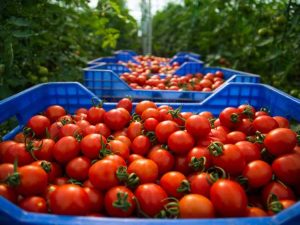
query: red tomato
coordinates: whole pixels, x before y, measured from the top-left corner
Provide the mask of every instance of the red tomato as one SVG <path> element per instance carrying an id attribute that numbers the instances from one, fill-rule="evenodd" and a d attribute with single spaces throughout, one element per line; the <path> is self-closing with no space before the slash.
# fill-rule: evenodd
<path id="1" fill-rule="evenodd" d="M 202 111 L 202 112 L 198 114 L 201 116 L 203 116 L 207 118 L 207 119 L 211 119 L 214 118 L 213 114 L 211 112 L 207 111 Z"/>
<path id="2" fill-rule="evenodd" d="M 59 133 L 59 137 L 61 138 L 67 136 L 71 136 L 75 137 L 80 134 L 82 134 L 82 132 L 79 126 L 75 124 L 68 124 L 64 125 L 60 128 Z"/>
<path id="3" fill-rule="evenodd" d="M 205 147 L 193 147 L 189 152 L 187 156 L 187 161 L 190 167 L 195 171 L 200 171 L 204 169 L 208 169 L 212 164 L 212 157 L 210 154 L 209 150 Z M 205 157 L 204 161 L 205 160 L 203 165 L 201 164 L 199 164 L 199 161 L 201 157 Z M 205 167 L 203 169 L 202 165 L 203 166 Z"/>
<path id="4" fill-rule="evenodd" d="M 247 211 L 247 198 L 246 194 L 244 190 L 237 182 L 225 179 L 218 179 L 212 186 L 210 190 L 210 197 L 213 204 L 218 214 L 224 217 L 240 217 L 245 216 L 245 215 Z"/>
<path id="5" fill-rule="evenodd" d="M 91 165 L 91 162 L 89 158 L 83 156 L 81 157 L 82 156 L 74 158 L 71 161 L 70 160 L 66 166 L 66 173 L 69 177 L 79 181 L 83 181 L 87 179 L 88 177 L 88 172 Z"/>
<path id="6" fill-rule="evenodd" d="M 272 167 L 268 164 L 265 162 L 261 160 L 254 160 L 246 165 L 243 172 L 243 176 L 247 178 L 249 186 L 255 188 L 261 187 L 267 184 L 271 181 L 273 173 L 272 172 Z"/>
<path id="7" fill-rule="evenodd" d="M 119 135 L 115 137 L 115 140 L 117 140 L 121 141 L 127 145 L 129 148 L 131 144 L 131 141 L 127 136 L 123 135 Z"/>
<path id="8" fill-rule="evenodd" d="M 102 193 L 96 189 L 94 188 L 88 187 L 84 187 L 83 189 L 87 194 L 89 199 L 90 205 L 90 212 L 101 212 L 103 208 L 104 204 L 104 197 Z"/>
<path id="9" fill-rule="evenodd" d="M 228 173 L 231 175 L 235 176 L 241 174 L 246 164 L 244 157 L 237 146 L 235 145 L 230 144 L 226 144 L 221 147 L 223 145 L 217 145 L 223 149 L 221 153 L 213 153 L 209 146 L 209 148 L 212 155 L 213 164 L 222 168 Z"/>
<path id="10" fill-rule="evenodd" d="M 130 163 L 127 170 L 129 174 L 131 173 L 135 173 L 139 178 L 141 184 L 146 183 L 154 183 L 158 177 L 158 168 L 157 164 L 153 161 L 149 159 L 137 159 Z"/>
<path id="11" fill-rule="evenodd" d="M 249 217 L 264 217 L 268 216 L 266 212 L 262 209 L 257 207 L 248 207 L 247 210 L 246 215 L 244 216 Z"/>
<path id="12" fill-rule="evenodd" d="M 207 198 L 201 195 L 197 194 L 188 194 L 181 198 L 178 204 L 179 206 L 179 217 L 182 218 L 214 218 L 215 216 L 215 210 L 213 205 L 211 201 Z"/>
<path id="13" fill-rule="evenodd" d="M 92 107 L 88 110 L 87 115 L 87 121 L 94 125 L 98 123 L 99 123 L 103 122 L 103 118 L 105 113 L 105 110 L 103 108 L 99 107 Z"/>
<path id="14" fill-rule="evenodd" d="M 166 202 L 166 198 L 168 197 L 166 193 L 159 185 L 152 183 L 146 183 L 148 184 L 143 184 L 138 186 L 135 191 L 135 195 L 137 200 L 138 200 L 141 210 L 148 215 L 148 216 L 153 217 L 160 212 L 163 208 Z"/>
<path id="15" fill-rule="evenodd" d="M 87 120 L 83 119 L 82 119 L 78 121 L 77 120 L 75 124 L 78 126 L 81 131 L 83 131 L 86 127 L 90 126 L 90 124 Z M 82 115 L 87 115 L 85 114 L 84 114 Z"/>
<path id="16" fill-rule="evenodd" d="M 18 193 L 24 196 L 27 196 L 40 195 L 44 193 L 47 187 L 48 181 L 48 176 L 47 174 L 41 167 L 29 165 L 25 165 L 27 166 L 19 167 L 18 171 L 20 178 L 20 183 L 17 187 L 16 189 Z"/>
<path id="17" fill-rule="evenodd" d="M 195 142 L 193 137 L 192 136 L 192 135 L 187 132 L 183 131 L 176 131 L 169 136 L 168 141 L 168 146 L 170 150 L 179 155 L 186 155 L 193 147 Z"/>
<path id="18" fill-rule="evenodd" d="M 35 134 L 35 135 L 39 137 L 43 137 L 44 136 L 47 129 L 49 129 L 50 125 L 50 120 L 46 117 L 41 115 L 37 115 L 32 117 L 31 117 L 28 122 L 27 126 L 32 129 L 32 130 Z"/>
<path id="19" fill-rule="evenodd" d="M 272 193 L 277 196 L 279 200 L 286 200 L 284 199 L 294 200 L 296 199 L 294 193 L 292 189 L 285 185 L 279 182 L 273 181 L 263 187 L 261 197 L 263 204 L 267 205 L 267 201 L 271 193 Z"/>
<path id="20" fill-rule="evenodd" d="M 257 131 L 258 131 L 262 133 L 267 133 L 274 129 L 278 128 L 279 126 L 276 120 L 271 117 L 272 116 L 263 115 L 262 116 L 256 117 L 253 122 L 252 124 L 256 132 Z"/>
<path id="21" fill-rule="evenodd" d="M 45 112 L 45 116 L 49 118 L 52 123 L 56 121 L 57 121 L 57 119 L 65 115 L 66 115 L 66 111 L 62 106 L 56 105 L 52 105 L 47 108 Z"/>
<path id="22" fill-rule="evenodd" d="M 0 184 L 0 196 L 1 196 L 13 203 L 17 203 L 17 194 L 16 194 L 14 189 L 11 187 L 5 184 Z"/>
<path id="23" fill-rule="evenodd" d="M 34 144 L 37 148 L 38 149 L 34 151 L 34 154 L 37 159 L 42 160 L 53 161 L 53 150 L 55 143 L 52 139 L 42 139 L 42 140 L 35 142 L 34 143 Z"/>
<path id="24" fill-rule="evenodd" d="M 290 128 L 289 120 L 284 117 L 280 116 L 274 116 L 273 119 L 275 119 L 278 124 L 280 128 Z"/>
<path id="25" fill-rule="evenodd" d="M 128 127 L 127 132 L 127 134 L 128 138 L 132 141 L 138 136 L 142 134 L 143 127 L 142 123 L 137 121 L 133 121 L 133 123 L 132 121 Z"/>
<path id="26" fill-rule="evenodd" d="M 54 185 L 60 186 L 66 184 L 70 183 L 69 182 L 69 179 L 66 177 L 57 177 L 53 182 Z"/>
<path id="27" fill-rule="evenodd" d="M 114 109 L 110 110 L 104 114 L 104 123 L 112 130 L 122 130 L 130 121 L 130 116 L 127 110 L 126 110 L 122 108 L 116 108 L 118 109 Z"/>
<path id="28" fill-rule="evenodd" d="M 189 166 L 189 162 L 187 161 L 187 157 L 185 156 L 175 156 L 175 163 L 174 170 L 182 173 L 186 175 L 187 175 L 192 172 L 191 166 L 190 168 Z"/>
<path id="29" fill-rule="evenodd" d="M 157 108 L 156 104 L 154 102 L 146 100 L 142 101 L 137 104 L 135 109 L 135 113 L 141 116 L 144 111 L 148 108 Z"/>
<path id="30" fill-rule="evenodd" d="M 106 212 L 111 216 L 116 217 L 128 217 L 132 215 L 135 209 L 136 205 L 134 199 L 135 198 L 133 193 L 127 187 L 123 186 L 117 186 L 110 189 L 106 192 L 105 197 L 104 199 Z"/>
<path id="31" fill-rule="evenodd" d="M 15 160 L 18 159 L 18 165 L 21 166 L 29 164 L 34 161 L 33 160 L 33 159 L 29 152 L 26 149 L 26 147 L 24 143 L 16 143 L 18 144 L 10 145 L 8 148 L 5 152 L 4 154 L 3 161 L 5 163 L 14 163 Z"/>
<path id="32" fill-rule="evenodd" d="M 278 128 L 271 131 L 265 136 L 264 143 L 265 146 L 270 153 L 276 156 L 279 156 L 285 154 L 290 153 L 296 145 L 297 141 L 296 134 L 292 130 L 285 128 Z"/>
<path id="33" fill-rule="evenodd" d="M 4 163 L 0 164 L 0 181 L 1 183 L 5 181 L 9 175 L 13 174 L 14 172 L 14 165 L 11 163 Z"/>
<path id="34" fill-rule="evenodd" d="M 6 141 L 0 142 L 0 163 L 2 163 L 4 155 L 5 155 L 5 153 L 10 146 L 16 144 L 16 142 L 15 141 L 11 141 L 10 140 Z"/>
<path id="35" fill-rule="evenodd" d="M 210 198 L 210 189 L 212 184 L 209 181 L 209 174 L 204 172 L 200 173 L 198 173 L 190 176 L 188 180 L 189 180 L 190 183 L 191 193 L 195 194 L 199 194 L 204 196 L 208 198 Z"/>
<path id="36" fill-rule="evenodd" d="M 48 177 L 48 182 L 52 183 L 57 178 L 61 176 L 62 176 L 62 169 L 60 165 L 58 163 L 54 162 L 50 162 L 43 160 L 39 160 L 32 163 L 30 164 L 34 166 L 38 166 L 40 167 L 47 173 Z"/>
<path id="37" fill-rule="evenodd" d="M 128 160 L 128 162 L 129 164 L 138 159 L 143 159 L 144 157 L 140 155 L 136 154 L 130 154 Z"/>
<path id="38" fill-rule="evenodd" d="M 128 159 L 130 151 L 129 147 L 124 143 L 121 141 L 117 140 L 113 140 L 109 142 L 108 147 L 112 152 L 112 153 L 116 154 L 120 156 L 126 160 Z"/>
<path id="39" fill-rule="evenodd" d="M 56 214 L 67 215 L 84 215 L 89 212 L 90 208 L 90 203 L 88 194 L 84 191 L 84 189 L 79 186 L 72 184 L 64 184 L 66 185 L 59 186 L 53 191 L 49 198 L 49 207 L 52 213 Z"/>
<path id="40" fill-rule="evenodd" d="M 79 155 L 80 151 L 80 145 L 76 139 L 75 138 L 71 136 L 67 136 L 60 139 L 54 146 L 53 151 L 53 155 L 54 157 L 58 162 L 63 164 L 68 162 Z"/>
<path id="41" fill-rule="evenodd" d="M 222 125 L 227 127 L 229 128 L 233 128 L 238 125 L 241 120 L 240 115 L 240 110 L 236 108 L 232 107 L 227 107 L 220 113 L 219 118 Z"/>
<path id="42" fill-rule="evenodd" d="M 117 167 L 124 166 L 126 166 L 126 162 L 125 162 L 124 158 L 121 157 L 121 156 L 114 154 L 110 154 L 106 156 L 102 159 L 107 159 L 112 161 L 116 163 L 117 165 Z"/>
<path id="43" fill-rule="evenodd" d="M 175 171 L 171 171 L 166 173 L 161 177 L 159 184 L 160 182 L 160 186 L 165 190 L 168 195 L 172 197 L 181 198 L 184 194 L 189 192 L 190 186 L 189 188 L 189 183 L 186 178 L 182 173 Z"/>
<path id="44" fill-rule="evenodd" d="M 227 141 L 226 143 L 230 144 L 234 144 L 240 141 L 242 141 L 246 140 L 246 134 L 240 131 L 233 131 L 229 133 L 228 133 L 226 137 Z"/>
<path id="45" fill-rule="evenodd" d="M 30 196 L 32 197 L 27 197 L 23 199 L 19 202 L 19 206 L 23 209 L 27 211 L 38 213 L 47 213 L 48 211 L 46 201 L 44 198 L 36 196 Z"/>
<path id="46" fill-rule="evenodd" d="M 244 105 L 241 105 L 237 108 L 239 109 L 241 114 L 242 114 L 241 117 L 244 118 L 253 119 L 255 115 L 256 110 L 251 105 L 247 104 L 242 104 Z"/>
<path id="47" fill-rule="evenodd" d="M 49 132 L 50 138 L 54 140 L 54 141 L 58 140 L 60 132 L 60 130 L 63 125 L 61 122 L 56 122 L 52 123 L 49 129 Z"/>
<path id="48" fill-rule="evenodd" d="M 171 171 L 174 166 L 175 161 L 174 157 L 169 151 L 159 148 L 158 149 L 154 149 L 149 152 L 148 157 L 148 158 L 152 160 L 156 163 L 158 167 L 159 175 L 162 175 L 166 173 L 167 172 Z"/>
<path id="49" fill-rule="evenodd" d="M 107 141 L 105 137 L 99 134 L 89 134 L 82 139 L 80 143 L 80 147 L 83 154 L 87 157 L 91 159 L 95 159 L 99 157 L 100 150 L 104 148 L 106 144 Z"/>
<path id="50" fill-rule="evenodd" d="M 98 161 L 91 166 L 89 170 L 89 178 L 91 182 L 94 186 L 100 190 L 107 190 L 112 187 L 118 185 L 119 182 L 116 176 L 116 172 L 118 168 L 118 167 L 117 163 L 111 160 L 107 159 L 103 159 Z"/>
<path id="51" fill-rule="evenodd" d="M 148 137 L 143 135 L 138 135 L 140 136 L 135 137 L 132 142 L 130 147 L 132 151 L 132 153 L 142 155 L 142 156 L 146 155 L 149 151 L 151 147 L 151 143 L 149 138 Z"/>
<path id="52" fill-rule="evenodd" d="M 142 120 L 144 120 L 144 121 L 149 118 L 154 118 L 158 120 L 159 118 L 159 112 L 157 108 L 148 108 L 144 110 L 141 116 Z"/>
<path id="53" fill-rule="evenodd" d="M 102 135 L 106 138 L 110 136 L 111 134 L 111 132 L 107 125 L 103 123 L 99 123 L 95 125 L 95 132 Z"/>
<path id="54" fill-rule="evenodd" d="M 208 119 L 206 117 L 198 115 L 193 115 L 187 119 L 185 123 L 185 125 L 187 132 L 188 132 L 195 137 L 204 137 L 208 135 L 211 129 L 210 123 Z"/>
<path id="55" fill-rule="evenodd" d="M 239 122 L 235 128 L 238 131 L 240 131 L 246 134 L 247 135 L 254 135 L 255 133 L 254 126 L 253 128 L 252 121 L 250 120 L 251 119 L 246 118 L 242 119 L 240 123 Z"/>
<path id="56" fill-rule="evenodd" d="M 126 109 L 130 114 L 132 111 L 132 101 L 128 98 L 124 98 L 122 99 L 118 102 L 116 107 L 118 108 L 122 108 Z"/>
<path id="57" fill-rule="evenodd" d="M 259 148 L 254 144 L 248 141 L 240 141 L 235 144 L 240 150 L 240 151 L 244 157 L 246 161 L 246 163 L 248 163 L 252 161 L 261 159 L 261 156 Z"/>
<path id="58" fill-rule="evenodd" d="M 159 123 L 156 127 L 155 132 L 158 142 L 162 143 L 163 144 L 167 143 L 168 139 L 169 136 L 176 131 L 180 130 L 179 129 L 178 124 L 173 121 L 167 120 Z"/>
<path id="59" fill-rule="evenodd" d="M 288 185 L 295 185 L 300 184 L 299 178 L 300 170 L 300 155 L 296 153 L 293 153 L 289 154 L 283 155 L 275 159 L 272 164 L 272 168 L 277 178 L 283 182 Z"/>
<path id="60" fill-rule="evenodd" d="M 158 126 L 159 121 L 157 119 L 153 118 L 149 118 L 145 120 L 144 123 L 144 129 L 147 131 L 155 131 L 157 124 Z"/>

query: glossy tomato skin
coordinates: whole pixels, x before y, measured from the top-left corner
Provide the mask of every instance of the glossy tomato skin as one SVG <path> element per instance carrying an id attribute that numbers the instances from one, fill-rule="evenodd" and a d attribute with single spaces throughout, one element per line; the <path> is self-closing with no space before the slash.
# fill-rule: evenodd
<path id="1" fill-rule="evenodd" d="M 0 142 L 0 163 L 2 163 L 4 155 L 5 155 L 5 153 L 10 146 L 16 144 L 16 142 L 14 141 L 9 140 L 7 141 Z"/>
<path id="2" fill-rule="evenodd" d="M 66 124 L 61 127 L 59 131 L 59 137 L 61 138 L 67 136 L 71 136 L 75 137 L 77 135 L 82 134 L 82 131 L 78 125 L 74 124 L 69 123 L 71 124 Z"/>
<path id="3" fill-rule="evenodd" d="M 88 109 L 87 116 L 88 123 L 89 121 L 92 125 L 96 125 L 95 124 L 103 122 L 103 118 L 105 113 L 105 110 L 103 108 L 99 107 L 90 107 L 92 108 Z"/>
<path id="4" fill-rule="evenodd" d="M 13 174 L 14 170 L 14 165 L 11 163 L 3 163 L 1 164 L 0 165 L 0 182 L 3 183 L 4 183 L 8 176 L 12 174 Z"/>
<path id="5" fill-rule="evenodd" d="M 240 116 L 240 110 L 236 108 L 232 107 L 228 107 L 223 110 L 222 111 L 219 116 L 220 121 L 221 125 L 222 125 L 231 129 L 238 125 L 241 119 Z"/>
<path id="6" fill-rule="evenodd" d="M 279 156 L 285 154 L 290 153 L 296 145 L 297 141 L 296 134 L 292 130 L 285 128 L 278 128 L 271 131 L 265 136 L 264 143 L 265 146 L 270 153 L 276 156 Z"/>
<path id="7" fill-rule="evenodd" d="M 147 100 L 143 100 L 145 101 L 142 101 L 137 104 L 135 109 L 135 113 L 141 116 L 144 111 L 148 108 L 157 108 L 156 104 L 154 102 Z"/>
<path id="8" fill-rule="evenodd" d="M 120 156 L 125 160 L 127 160 L 129 156 L 130 150 L 127 144 L 121 141 L 117 140 L 114 140 L 110 141 L 107 147 L 112 151 L 112 153 L 116 154 Z"/>
<path id="9" fill-rule="evenodd" d="M 258 188 L 263 186 L 267 184 L 271 181 L 273 173 L 272 168 L 269 164 L 261 160 L 256 160 L 251 162 L 246 165 L 243 171 L 243 176 L 247 178 L 249 186 L 254 188 Z"/>
<path id="10" fill-rule="evenodd" d="M 40 167 L 47 173 L 48 177 L 48 182 L 50 183 L 54 182 L 55 179 L 61 176 L 62 176 L 62 169 L 61 165 L 55 162 L 50 162 L 43 160 L 37 160 L 39 161 L 35 161 L 32 163 L 30 164 L 32 165 Z"/>
<path id="11" fill-rule="evenodd" d="M 132 101 L 128 98 L 124 98 L 120 100 L 117 104 L 117 108 L 122 108 L 126 109 L 130 114 L 132 111 Z"/>
<path id="12" fill-rule="evenodd" d="M 148 215 L 148 216 L 153 217 L 161 211 L 166 203 L 167 194 L 159 185 L 152 183 L 149 183 L 145 184 L 139 185 L 135 191 L 135 195 L 140 205 L 141 210 Z"/>
<path id="13" fill-rule="evenodd" d="M 209 180 L 209 174 L 205 172 L 200 173 L 192 174 L 188 179 L 190 183 L 191 193 L 196 194 L 202 195 L 208 198 L 210 198 L 210 189 L 212 185 Z"/>
<path id="14" fill-rule="evenodd" d="M 98 161 L 91 166 L 89 170 L 89 178 L 94 187 L 100 190 L 107 190 L 112 187 L 118 185 L 119 182 L 116 176 L 116 172 L 118 168 L 118 167 L 117 163 L 111 160 L 107 159 L 103 159 Z"/>
<path id="15" fill-rule="evenodd" d="M 183 181 L 187 182 L 187 180 L 184 174 L 181 173 L 176 171 L 171 171 L 166 173 L 161 177 L 159 184 L 160 182 L 160 185 L 166 192 L 170 197 L 175 197 L 179 199 L 180 198 L 184 195 L 186 191 L 183 192 L 179 190 L 180 187 Z"/>
<path id="16" fill-rule="evenodd" d="M 174 166 L 175 162 L 175 159 L 173 155 L 168 151 L 164 149 L 158 148 L 159 149 L 154 149 L 149 152 L 148 157 L 148 158 L 152 160 L 156 163 L 158 167 L 159 175 L 162 175 L 172 170 Z"/>
<path id="17" fill-rule="evenodd" d="M 229 144 L 234 144 L 240 141 L 245 141 L 246 139 L 246 134 L 240 131 L 233 131 L 229 133 L 228 133 L 226 137 L 227 141 L 225 142 Z"/>
<path id="18" fill-rule="evenodd" d="M 270 116 L 266 115 L 261 115 L 263 116 L 256 117 L 253 122 L 252 124 L 256 132 L 257 131 L 258 131 L 262 133 L 267 133 L 279 127 L 277 121 Z"/>
<path id="19" fill-rule="evenodd" d="M 133 123 L 132 121 L 128 127 L 127 132 L 127 137 L 132 141 L 138 136 L 142 134 L 143 127 L 142 123 L 137 121 L 133 121 Z"/>
<path id="20" fill-rule="evenodd" d="M 210 123 L 208 119 L 206 117 L 198 115 L 192 115 L 186 120 L 185 125 L 187 132 L 188 132 L 195 137 L 202 137 L 207 136 L 211 129 Z"/>
<path id="21" fill-rule="evenodd" d="M 130 116 L 127 110 L 126 110 L 122 108 L 116 108 L 118 109 L 113 109 L 109 111 L 104 114 L 104 123 L 112 130 L 116 131 L 118 130 L 122 130 L 130 121 Z"/>
<path id="22" fill-rule="evenodd" d="M 35 143 L 35 144 L 37 148 L 36 152 L 35 150 L 34 153 L 35 157 L 40 160 L 44 160 L 51 161 L 53 160 L 53 148 L 55 144 L 55 142 L 51 139 L 43 139 L 41 140 Z"/>
<path id="23" fill-rule="evenodd" d="M 130 175 L 130 173 L 134 173 L 139 177 L 140 183 L 140 184 L 147 183 L 154 183 L 158 177 L 158 168 L 157 164 L 153 161 L 149 159 L 136 159 L 138 160 L 134 160 L 128 167 L 128 170 L 127 170 Z"/>
<path id="24" fill-rule="evenodd" d="M 17 186 L 16 191 L 20 194 L 24 196 L 27 196 L 40 195 L 44 193 L 47 187 L 48 183 L 48 176 L 46 172 L 40 167 L 31 165 L 27 165 L 19 168 L 18 171 L 20 178 L 20 185 Z"/>
<path id="25" fill-rule="evenodd" d="M 204 169 L 207 169 L 212 166 L 212 157 L 209 151 L 206 147 L 199 147 L 195 146 L 197 147 L 192 148 L 187 155 L 187 161 L 190 167 L 195 171 L 199 171 Z M 205 160 L 204 168 L 197 168 L 197 167 L 192 166 L 193 157 L 197 158 L 195 159 L 199 159 L 204 156 Z"/>
<path id="26" fill-rule="evenodd" d="M 155 134 L 159 143 L 163 144 L 167 143 L 168 139 L 169 136 L 176 131 L 180 130 L 179 129 L 178 124 L 173 121 L 168 120 L 160 122 L 158 125 L 157 125 L 155 130 Z"/>
<path id="27" fill-rule="evenodd" d="M 299 185 L 300 183 L 299 177 L 300 171 L 300 155 L 296 153 L 293 153 L 289 154 L 283 155 L 275 159 L 272 164 L 272 168 L 276 176 L 280 180 L 286 184 L 289 185 Z"/>
<path id="28" fill-rule="evenodd" d="M 248 141 L 241 141 L 234 144 L 237 146 L 244 157 L 246 161 L 246 163 L 248 163 L 252 161 L 261 159 L 261 156 L 260 151 L 257 145 Z"/>
<path id="29" fill-rule="evenodd" d="M 149 138 L 147 136 L 143 135 L 138 135 L 140 136 L 135 137 L 132 142 L 130 147 L 132 152 L 132 153 L 137 154 L 144 156 L 148 153 L 151 147 L 151 143 Z"/>
<path id="30" fill-rule="evenodd" d="M 66 111 L 65 110 L 62 106 L 56 105 L 52 105 L 47 108 L 45 112 L 45 116 L 49 118 L 52 123 L 56 121 L 57 121 L 57 119 L 65 115 L 66 115 Z"/>
<path id="31" fill-rule="evenodd" d="M 77 140 L 74 137 L 70 136 L 69 136 L 61 138 L 58 142 L 56 142 L 53 148 L 53 155 L 56 160 L 60 163 L 64 164 L 68 162 L 79 155 L 80 151 L 80 145 Z"/>
<path id="32" fill-rule="evenodd" d="M 278 124 L 280 128 L 290 128 L 289 120 L 284 117 L 280 116 L 274 116 L 273 119 L 275 119 Z"/>
<path id="33" fill-rule="evenodd" d="M 249 207 L 247 208 L 246 217 L 265 217 L 269 215 L 262 209 L 257 207 L 256 207 Z"/>
<path id="34" fill-rule="evenodd" d="M 178 204 L 179 206 L 179 212 L 180 210 L 179 217 L 182 218 L 214 218 L 215 216 L 215 210 L 213 205 L 211 201 L 207 198 L 201 195 L 197 194 L 188 194 L 181 198 Z"/>
<path id="35" fill-rule="evenodd" d="M 5 163 L 12 163 L 12 165 L 17 158 L 18 160 L 18 165 L 21 166 L 29 164 L 34 161 L 34 160 L 30 154 L 26 149 L 26 147 L 24 143 L 17 143 L 13 145 L 10 145 L 4 154 L 3 161 Z"/>
<path id="36" fill-rule="evenodd" d="M 106 192 L 104 200 L 106 212 L 111 216 L 116 217 L 128 217 L 132 215 L 136 207 L 136 205 L 134 199 L 134 195 L 131 190 L 124 186 L 117 186 L 110 189 Z M 119 208 L 114 206 L 114 205 L 118 200 L 118 196 L 119 194 L 122 199 L 126 195 L 127 195 L 126 202 L 127 200 L 129 206 L 126 208 Z"/>
<path id="37" fill-rule="evenodd" d="M 225 179 L 218 179 L 212 186 L 210 190 L 210 197 L 213 204 L 218 214 L 224 217 L 241 217 L 245 216 L 247 209 L 247 198 L 246 194 L 244 190 L 237 182 Z"/>
<path id="38" fill-rule="evenodd" d="M 104 147 L 107 142 L 106 138 L 103 136 L 99 134 L 91 134 L 87 135 L 81 140 L 80 145 L 81 150 L 83 154 L 87 157 L 91 159 L 94 159 L 98 158 L 100 150 Z"/>
<path id="39" fill-rule="evenodd" d="M 171 151 L 178 155 L 185 155 L 194 147 L 195 141 L 191 134 L 187 133 L 189 132 L 181 131 L 176 131 L 169 136 L 168 141 L 168 146 Z"/>
<path id="40" fill-rule="evenodd" d="M 49 119 L 46 117 L 41 115 L 38 115 L 31 117 L 28 122 L 27 126 L 32 129 L 32 130 L 35 134 L 35 135 L 39 137 L 43 137 L 45 135 L 46 129 L 49 129 L 50 125 L 51 124 Z"/>
<path id="41" fill-rule="evenodd" d="M 66 185 L 59 186 L 53 191 L 49 198 L 49 207 L 52 213 L 56 214 L 65 215 L 84 215 L 89 212 L 90 208 L 89 199 L 88 195 L 84 190 L 84 189 L 79 186 L 72 184 L 64 184 Z"/>
<path id="42" fill-rule="evenodd" d="M 90 207 L 90 212 L 94 212 L 98 213 L 102 211 L 104 207 L 104 197 L 102 193 L 96 189 L 91 187 L 84 187 L 83 189 L 87 194 L 89 199 Z"/>
<path id="43" fill-rule="evenodd" d="M 158 119 L 153 118 L 149 118 L 145 120 L 144 123 L 144 129 L 147 131 L 155 131 L 156 127 L 157 126 L 159 122 Z"/>
<path id="44" fill-rule="evenodd" d="M 17 203 L 17 194 L 13 188 L 5 184 L 0 184 L 0 196 L 4 197 L 5 198 L 11 202 L 13 203 Z"/>
<path id="45" fill-rule="evenodd" d="M 74 158 L 70 161 L 68 163 L 66 166 L 66 172 L 69 177 L 79 181 L 85 181 L 88 177 L 88 172 L 91 165 L 91 160 L 88 158 L 83 156 L 79 156 L 79 157 Z"/>
<path id="46" fill-rule="evenodd" d="M 30 196 L 32 197 L 27 197 L 22 200 L 19 202 L 19 206 L 23 209 L 27 211 L 38 213 L 47 213 L 48 209 L 46 201 L 44 198 L 37 196 Z"/>

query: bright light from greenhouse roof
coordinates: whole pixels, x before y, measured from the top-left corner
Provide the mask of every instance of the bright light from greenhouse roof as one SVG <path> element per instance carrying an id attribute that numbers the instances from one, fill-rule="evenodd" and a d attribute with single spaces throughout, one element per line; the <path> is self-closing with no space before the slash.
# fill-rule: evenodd
<path id="1" fill-rule="evenodd" d="M 127 6 L 129 10 L 131 15 L 138 21 L 142 20 L 141 19 L 141 10 L 140 6 L 141 0 L 127 0 Z M 184 1 L 182 0 L 151 0 L 152 8 L 152 14 L 154 14 L 159 10 L 163 9 L 167 4 L 171 2 L 177 3 L 181 3 Z M 98 2 L 98 0 L 90 0 L 90 1 L 89 5 L 92 7 L 96 7 Z"/>

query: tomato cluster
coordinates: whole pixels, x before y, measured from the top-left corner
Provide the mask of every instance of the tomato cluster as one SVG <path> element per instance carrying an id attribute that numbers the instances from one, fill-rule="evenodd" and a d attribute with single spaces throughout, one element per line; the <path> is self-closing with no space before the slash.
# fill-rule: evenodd
<path id="1" fill-rule="evenodd" d="M 201 72 L 194 75 L 188 74 L 184 76 L 172 75 L 170 74 L 165 76 L 157 75 L 150 75 L 146 73 L 140 73 L 136 72 L 128 73 L 124 73 L 119 77 L 130 85 L 129 86 L 135 89 L 158 90 L 174 90 L 183 91 L 187 90 L 190 91 L 196 91 L 209 92 L 214 90 L 224 83 L 224 78 L 223 80 L 224 75 L 222 71 L 217 71 L 214 73 L 206 73 L 204 76 Z"/>
<path id="2" fill-rule="evenodd" d="M 216 119 L 207 111 L 196 114 L 189 112 L 182 112 L 167 105 L 158 106 L 153 102 L 145 100 L 137 104 L 132 115 L 132 102 L 126 97 L 118 102 L 116 108 L 107 111 L 99 105 L 88 108 L 79 108 L 74 115 L 69 115 L 64 108 L 58 105 L 49 106 L 42 114 L 31 117 L 22 133 L 17 134 L 13 140 L 0 142 L 0 195 L 28 211 L 69 215 L 128 217 L 191 218 L 240 217 L 269 216 L 279 212 L 295 203 L 300 193 L 300 148 L 297 134 L 289 128 L 289 120 L 280 116 L 271 116 L 264 110 L 255 110 L 251 105 L 243 105 L 225 108 Z"/>

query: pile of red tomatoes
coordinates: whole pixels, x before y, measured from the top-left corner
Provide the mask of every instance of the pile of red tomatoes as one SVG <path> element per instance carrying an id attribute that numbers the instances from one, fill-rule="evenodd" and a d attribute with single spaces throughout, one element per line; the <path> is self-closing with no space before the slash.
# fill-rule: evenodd
<path id="1" fill-rule="evenodd" d="M 139 73 L 138 72 L 124 73 L 120 76 L 121 79 L 128 83 L 130 87 L 134 89 L 157 90 L 167 90 L 190 91 L 194 91 L 209 92 L 214 90 L 220 86 L 224 83 L 224 75 L 222 71 L 217 71 L 214 73 L 208 73 L 204 75 L 202 73 L 198 73 L 194 75 L 192 74 L 188 74 L 184 76 L 173 75 L 169 74 L 164 76 L 158 75 L 150 75 L 145 72 Z"/>
<path id="2" fill-rule="evenodd" d="M 300 149 L 296 133 L 290 129 L 289 120 L 280 116 L 270 116 L 266 111 L 255 109 L 249 105 L 241 105 L 237 107 L 227 107 L 215 119 L 210 111 L 197 114 L 182 112 L 167 105 L 158 106 L 153 102 L 145 100 L 137 104 L 132 114 L 132 102 L 128 99 L 122 99 L 114 109 L 106 110 L 99 105 L 88 108 L 79 108 L 74 115 L 67 114 L 66 110 L 58 105 L 49 106 L 42 114 L 32 116 L 23 131 L 15 136 L 14 140 L 0 142 L 0 195 L 26 210 L 34 212 L 71 215 L 123 217 L 194 218 L 241 217 L 269 216 L 277 213 L 295 203 L 300 193 Z"/>

